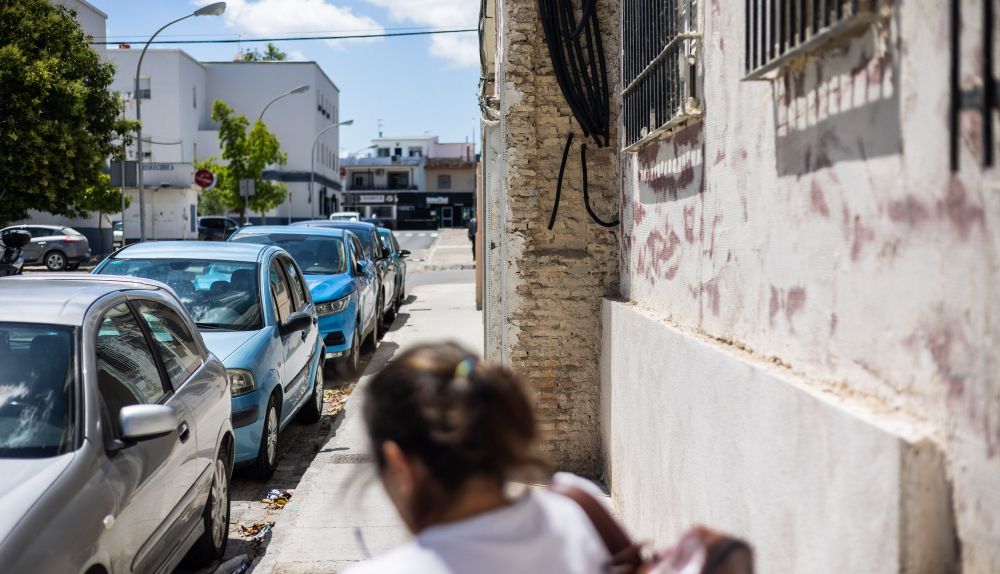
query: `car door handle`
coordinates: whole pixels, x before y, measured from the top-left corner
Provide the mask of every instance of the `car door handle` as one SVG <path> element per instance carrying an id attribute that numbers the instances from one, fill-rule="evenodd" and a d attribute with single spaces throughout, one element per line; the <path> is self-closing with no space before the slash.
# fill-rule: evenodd
<path id="1" fill-rule="evenodd" d="M 186 422 L 182 422 L 178 428 L 178 434 L 180 442 L 184 443 L 189 439 L 190 435 L 190 431 L 189 426 Z"/>

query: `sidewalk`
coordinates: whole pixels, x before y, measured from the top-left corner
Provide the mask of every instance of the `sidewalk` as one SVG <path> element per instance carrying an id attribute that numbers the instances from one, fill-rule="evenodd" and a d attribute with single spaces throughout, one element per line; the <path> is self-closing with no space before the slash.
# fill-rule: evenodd
<path id="1" fill-rule="evenodd" d="M 428 271 L 475 269 L 475 262 L 472 255 L 472 245 L 468 238 L 466 229 L 441 229 L 439 238 L 430 252 L 423 266 L 423 270 Z"/>
<path id="2" fill-rule="evenodd" d="M 379 484 L 363 427 L 362 404 L 365 385 L 394 355 L 416 343 L 440 340 L 454 340 L 480 353 L 483 347 L 481 314 L 475 310 L 474 284 L 439 284 L 415 287 L 412 292 L 416 299 L 403 307 L 395 323 L 386 336 L 333 427 L 330 436 L 303 477 L 290 504 L 285 507 L 266 554 L 252 572 L 266 574 L 289 574 L 342 571 L 355 562 L 389 549 L 408 539 L 408 534 Z"/>

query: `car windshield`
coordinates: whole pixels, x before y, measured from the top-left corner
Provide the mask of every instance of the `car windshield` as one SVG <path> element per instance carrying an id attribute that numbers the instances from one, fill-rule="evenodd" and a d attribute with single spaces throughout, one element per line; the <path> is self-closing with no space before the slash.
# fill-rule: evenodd
<path id="1" fill-rule="evenodd" d="M 337 221 L 357 221 L 359 216 L 351 214 L 336 214 L 330 216 L 330 220 Z"/>
<path id="2" fill-rule="evenodd" d="M 117 231 L 119 232 L 123 230 L 123 223 L 119 221 L 115 221 L 117 222 L 113 222 L 112 227 L 113 231 Z"/>
<path id="3" fill-rule="evenodd" d="M 39 458 L 56 456 L 71 450 L 74 440 L 74 383 L 75 379 L 74 358 L 74 333 L 71 327 L 0 322 L 0 458 Z"/>
<path id="4" fill-rule="evenodd" d="M 288 251 L 305 274 L 339 274 L 346 271 L 346 262 L 343 239 L 339 237 L 285 233 L 251 233 L 235 236 L 229 241 L 244 243 L 251 243 L 278 246 Z"/>
<path id="5" fill-rule="evenodd" d="M 100 274 L 142 277 L 163 282 L 172 288 L 200 328 L 238 331 L 255 330 L 262 328 L 258 279 L 258 266 L 256 262 L 167 259 L 119 259 L 115 258 L 100 270 Z"/>
<path id="6" fill-rule="evenodd" d="M 380 242 L 385 253 L 392 253 L 393 250 L 389 231 L 383 232 L 379 229 L 378 234 Z"/>

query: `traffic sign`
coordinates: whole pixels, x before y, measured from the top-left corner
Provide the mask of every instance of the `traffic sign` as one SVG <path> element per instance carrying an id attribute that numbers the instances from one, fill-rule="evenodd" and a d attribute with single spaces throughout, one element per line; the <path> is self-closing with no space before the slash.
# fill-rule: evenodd
<path id="1" fill-rule="evenodd" d="M 214 188 L 216 181 L 216 177 L 213 172 L 202 167 L 195 172 L 194 178 L 195 184 L 206 190 Z"/>
<path id="2" fill-rule="evenodd" d="M 251 197 L 255 196 L 255 179 L 242 179 L 239 183 L 239 189 L 241 197 Z"/>

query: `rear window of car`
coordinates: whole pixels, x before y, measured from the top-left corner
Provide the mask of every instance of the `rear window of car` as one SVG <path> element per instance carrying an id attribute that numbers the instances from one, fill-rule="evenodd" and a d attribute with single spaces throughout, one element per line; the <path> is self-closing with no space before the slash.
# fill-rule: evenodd
<path id="1" fill-rule="evenodd" d="M 70 228 L 66 227 L 68 228 L 62 228 L 61 232 L 65 235 L 70 236 L 82 236 L 82 234 L 74 229 Z"/>

